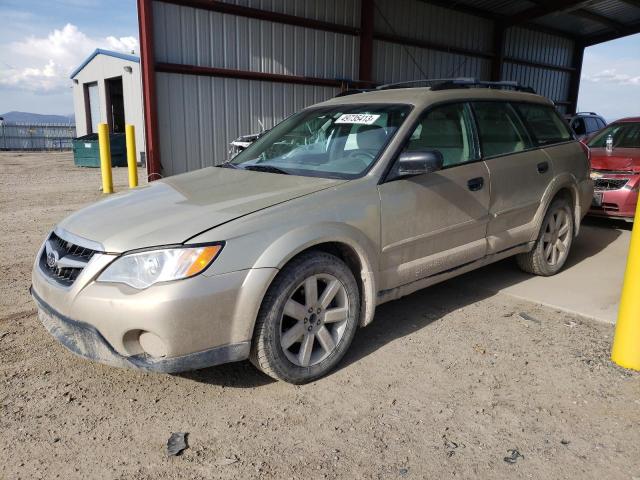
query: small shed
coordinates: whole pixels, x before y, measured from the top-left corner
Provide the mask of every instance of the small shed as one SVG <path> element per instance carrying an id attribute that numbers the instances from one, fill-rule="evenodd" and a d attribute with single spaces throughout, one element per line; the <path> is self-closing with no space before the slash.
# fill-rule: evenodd
<path id="1" fill-rule="evenodd" d="M 70 76 L 73 82 L 73 91 L 76 131 L 78 137 L 97 132 L 98 123 L 107 123 L 111 133 L 125 133 L 125 124 L 135 125 L 138 163 L 146 164 L 144 119 L 142 99 L 142 87 L 140 69 L 140 60 L 138 56 L 100 49 L 96 49 Z"/>

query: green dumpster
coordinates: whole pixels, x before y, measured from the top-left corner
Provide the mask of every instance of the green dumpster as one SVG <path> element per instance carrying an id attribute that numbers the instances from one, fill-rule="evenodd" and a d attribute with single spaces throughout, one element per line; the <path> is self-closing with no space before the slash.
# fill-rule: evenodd
<path id="1" fill-rule="evenodd" d="M 100 167 L 100 160 L 98 135 L 94 133 L 75 138 L 73 141 L 74 164 L 77 166 L 88 167 Z M 125 133 L 110 133 L 110 144 L 112 167 L 127 167 L 126 146 Z"/>

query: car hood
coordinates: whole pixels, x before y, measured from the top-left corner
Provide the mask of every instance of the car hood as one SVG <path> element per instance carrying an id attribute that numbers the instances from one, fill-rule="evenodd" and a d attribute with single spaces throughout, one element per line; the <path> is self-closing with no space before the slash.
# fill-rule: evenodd
<path id="1" fill-rule="evenodd" d="M 101 243 L 106 252 L 118 252 L 161 245 L 179 244 L 200 233 L 235 219 L 280 203 L 343 183 L 345 180 L 288 175 L 223 168 L 210 167 L 185 174 L 170 177 L 130 191 L 116 194 L 76 212 L 61 222 L 58 227 L 78 236 Z"/>
<path id="2" fill-rule="evenodd" d="M 640 172 L 640 148 L 616 148 L 609 154 L 605 148 L 591 148 L 591 165 L 594 170 L 603 170 L 625 172 L 629 171 L 636 172 Z"/>

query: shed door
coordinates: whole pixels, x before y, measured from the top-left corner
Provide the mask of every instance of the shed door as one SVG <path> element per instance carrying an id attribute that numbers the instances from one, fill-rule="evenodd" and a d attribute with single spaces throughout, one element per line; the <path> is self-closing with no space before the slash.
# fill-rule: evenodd
<path id="1" fill-rule="evenodd" d="M 100 122 L 100 104 L 98 87 L 97 83 L 86 84 L 86 90 L 87 94 L 85 107 L 87 111 L 87 133 L 97 133 L 98 129 L 98 125 Z"/>

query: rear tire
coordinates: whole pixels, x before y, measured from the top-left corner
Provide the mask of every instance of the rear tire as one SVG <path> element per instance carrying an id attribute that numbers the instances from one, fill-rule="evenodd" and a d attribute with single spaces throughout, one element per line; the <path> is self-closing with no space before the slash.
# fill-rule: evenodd
<path id="1" fill-rule="evenodd" d="M 552 202 L 545 216 L 537 239 L 532 250 L 529 252 L 517 255 L 516 259 L 519 267 L 525 272 L 543 276 L 552 276 L 560 271 L 568 258 L 574 235 L 574 219 L 572 207 L 570 201 L 563 197 L 559 197 Z"/>
<path id="2" fill-rule="evenodd" d="M 360 312 L 360 296 L 357 282 L 347 265 L 334 255 L 318 251 L 310 251 L 300 255 L 283 268 L 267 291 L 259 312 L 255 327 L 250 360 L 259 370 L 276 379 L 295 384 L 307 383 L 325 375 L 335 367 L 345 354 L 352 341 L 359 322 Z"/>

